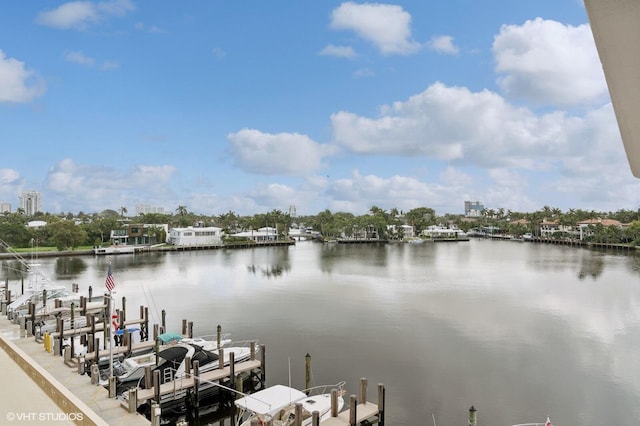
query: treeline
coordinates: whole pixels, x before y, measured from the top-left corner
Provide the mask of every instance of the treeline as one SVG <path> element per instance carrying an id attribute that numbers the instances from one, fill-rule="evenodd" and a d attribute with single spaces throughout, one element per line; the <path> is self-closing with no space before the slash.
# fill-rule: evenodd
<path id="1" fill-rule="evenodd" d="M 624 210 L 613 212 L 601 212 L 572 209 L 564 212 L 557 208 L 546 207 L 534 212 L 518 212 L 502 209 L 485 209 L 481 217 L 473 218 L 450 214 L 438 216 L 433 208 L 423 207 L 402 211 L 395 208 L 387 210 L 374 205 L 363 215 L 325 210 L 315 215 L 292 217 L 287 213 L 279 210 L 248 216 L 239 215 L 231 211 L 218 215 L 207 216 L 189 212 L 186 206 L 178 206 L 173 214 L 151 213 L 128 217 L 126 207 L 89 214 L 83 212 L 54 214 L 39 212 L 32 216 L 25 216 L 22 211 L 3 213 L 0 217 L 0 239 L 15 248 L 42 247 L 55 247 L 61 250 L 73 249 L 84 246 L 100 245 L 109 241 L 111 230 L 121 228 L 124 223 L 151 224 L 168 224 L 170 228 L 193 226 L 218 226 L 227 234 L 265 227 L 275 228 L 283 236 L 292 226 L 301 226 L 319 232 L 325 237 L 358 236 L 372 230 L 381 238 L 390 239 L 403 237 L 400 225 L 411 225 L 416 235 L 429 226 L 437 224 L 454 225 L 465 231 L 480 227 L 491 227 L 512 235 L 521 235 L 528 232 L 534 234 L 539 232 L 540 224 L 546 221 L 555 221 L 564 226 L 575 226 L 580 222 L 591 219 L 613 219 L 630 226 L 622 228 L 593 225 L 591 238 L 607 242 L 640 243 L 640 211 Z M 40 227 L 26 227 L 29 221 L 44 221 L 47 225 Z"/>

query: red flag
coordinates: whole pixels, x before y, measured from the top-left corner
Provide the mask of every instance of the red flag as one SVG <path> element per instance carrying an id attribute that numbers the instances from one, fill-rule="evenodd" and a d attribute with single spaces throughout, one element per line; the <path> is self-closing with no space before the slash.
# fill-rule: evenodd
<path id="1" fill-rule="evenodd" d="M 546 421 L 545 426 L 552 426 L 552 424 L 549 418 L 549 416 Z"/>
<path id="2" fill-rule="evenodd" d="M 111 292 L 115 287 L 115 282 L 112 275 L 111 268 L 111 264 L 109 264 L 109 267 L 107 276 L 106 280 L 105 285 L 108 291 Z"/>
<path id="3" fill-rule="evenodd" d="M 111 318 L 112 320 L 112 326 L 114 334 L 118 329 L 119 327 L 118 320 L 119 318 L 118 314 L 112 314 Z"/>

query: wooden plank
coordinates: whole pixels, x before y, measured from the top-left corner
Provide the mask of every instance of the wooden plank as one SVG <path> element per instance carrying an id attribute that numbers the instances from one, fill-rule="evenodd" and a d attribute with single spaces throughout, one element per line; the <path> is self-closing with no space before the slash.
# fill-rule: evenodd
<path id="1" fill-rule="evenodd" d="M 372 418 L 378 414 L 378 408 L 377 404 L 371 402 L 367 402 L 363 404 L 358 404 L 356 407 L 356 418 L 357 424 L 365 420 Z M 326 420 L 321 422 L 322 425 L 327 426 L 340 426 L 349 425 L 350 414 L 350 410 L 346 410 L 339 413 L 337 417 L 332 417 Z"/>
<path id="2" fill-rule="evenodd" d="M 192 376 L 188 378 L 179 378 L 173 381 L 165 383 L 160 386 L 160 395 L 163 395 L 190 388 L 194 386 L 194 380 Z M 229 367 L 224 367 L 226 368 L 212 370 L 200 374 L 200 380 L 214 382 L 226 378 L 230 376 L 230 371 Z M 236 375 L 240 373 L 252 370 L 260 367 L 262 363 L 258 360 L 251 360 L 235 364 L 235 371 Z M 138 388 L 137 393 L 138 405 L 141 405 L 150 399 L 154 398 L 155 392 L 153 388 L 149 389 L 144 389 Z"/>

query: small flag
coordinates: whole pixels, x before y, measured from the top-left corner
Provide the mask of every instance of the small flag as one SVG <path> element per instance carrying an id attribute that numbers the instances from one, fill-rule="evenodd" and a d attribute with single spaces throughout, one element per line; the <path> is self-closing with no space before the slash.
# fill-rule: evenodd
<path id="1" fill-rule="evenodd" d="M 112 314 L 111 318 L 112 320 L 112 324 L 113 332 L 115 333 L 119 328 L 118 320 L 119 318 L 118 314 Z"/>
<path id="2" fill-rule="evenodd" d="M 106 280 L 105 285 L 108 291 L 111 292 L 115 287 L 115 282 L 112 275 L 111 268 L 111 264 L 109 264 L 109 267 L 107 276 Z"/>
<path id="3" fill-rule="evenodd" d="M 546 421 L 545 426 L 552 426 L 552 424 L 549 418 L 549 416 Z"/>

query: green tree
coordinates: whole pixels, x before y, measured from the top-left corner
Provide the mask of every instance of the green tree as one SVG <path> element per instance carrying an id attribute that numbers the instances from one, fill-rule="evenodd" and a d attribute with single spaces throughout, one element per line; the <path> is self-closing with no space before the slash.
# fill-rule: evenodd
<path id="1" fill-rule="evenodd" d="M 74 249 L 81 245 L 88 243 L 87 239 L 88 237 L 87 232 L 73 222 L 68 220 L 62 220 L 47 225 L 51 238 L 58 250 L 63 250 Z"/>

